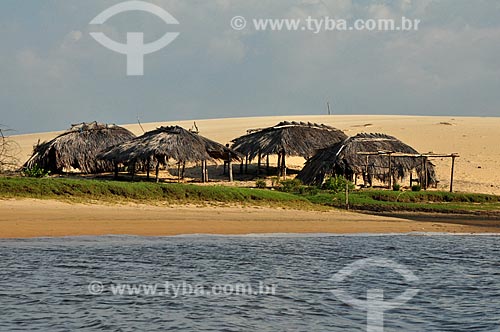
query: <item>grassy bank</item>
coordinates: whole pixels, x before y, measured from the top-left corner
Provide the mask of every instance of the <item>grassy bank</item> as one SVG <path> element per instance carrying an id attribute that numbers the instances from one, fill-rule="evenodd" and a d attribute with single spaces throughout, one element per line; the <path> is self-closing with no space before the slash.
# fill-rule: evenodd
<path id="1" fill-rule="evenodd" d="M 482 194 L 462 193 L 456 193 L 429 191 L 414 192 L 408 191 L 403 192 L 378 190 L 352 191 L 349 196 L 349 205 L 351 209 L 379 212 L 402 211 L 418 212 L 459 213 L 500 213 L 500 196 Z M 345 208 L 345 193 L 334 194 L 326 192 L 320 192 L 313 195 L 304 196 L 314 204 L 321 204 L 341 208 Z"/>
<path id="2" fill-rule="evenodd" d="M 309 188 L 315 190 L 291 190 L 287 193 L 275 190 L 220 186 L 201 186 L 189 184 L 171 184 L 143 182 L 127 182 L 80 179 L 48 178 L 29 178 L 16 177 L 12 178 L 0 178 L 0 197 L 11 198 L 17 197 L 43 199 L 56 199 L 77 202 L 87 202 L 98 201 L 114 203 L 119 202 L 134 202 L 154 204 L 193 204 L 220 203 L 269 206 L 304 209 L 321 209 L 326 207 L 345 208 L 345 194 Z M 352 191 L 349 196 L 350 209 L 375 212 L 398 212 L 403 211 L 416 212 L 482 214 L 500 215 L 500 196 L 428 191 L 414 192 L 408 191 L 402 192 L 382 190 Z"/>
<path id="3" fill-rule="evenodd" d="M 0 197 L 11 198 L 17 197 L 43 199 L 59 199 L 77 202 L 96 201 L 112 202 L 169 203 L 179 203 L 183 204 L 192 203 L 197 204 L 210 202 L 221 203 L 238 203 L 254 205 L 267 205 L 300 208 L 304 209 L 314 207 L 306 198 L 283 192 L 245 188 L 217 186 L 200 186 L 188 184 L 162 184 L 142 182 L 126 182 L 78 179 L 34 178 L 0 178 Z"/>

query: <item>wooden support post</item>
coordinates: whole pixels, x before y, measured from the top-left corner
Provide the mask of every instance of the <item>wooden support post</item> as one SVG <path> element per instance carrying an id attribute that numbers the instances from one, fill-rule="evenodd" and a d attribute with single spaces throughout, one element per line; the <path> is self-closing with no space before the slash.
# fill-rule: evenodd
<path id="1" fill-rule="evenodd" d="M 119 171 L 118 163 L 116 162 L 114 162 L 114 179 L 118 179 L 118 175 Z"/>
<path id="2" fill-rule="evenodd" d="M 390 152 L 388 155 L 389 157 L 389 165 L 388 169 L 389 183 L 389 189 L 392 189 L 392 160 Z"/>
<path id="3" fill-rule="evenodd" d="M 261 174 L 260 173 L 261 163 L 261 153 L 259 150 L 258 157 L 257 171 L 257 175 Z"/>
<path id="4" fill-rule="evenodd" d="M 205 159 L 205 182 L 209 182 L 209 178 L 208 169 L 207 161 Z"/>
<path id="5" fill-rule="evenodd" d="M 242 158 L 240 166 L 240 175 L 243 174 L 244 161 Z"/>
<path id="6" fill-rule="evenodd" d="M 205 173 L 206 175 L 206 167 L 205 160 L 202 160 L 201 163 L 201 178 L 203 183 L 206 182 L 206 178 Z"/>
<path id="7" fill-rule="evenodd" d="M 131 170 L 131 175 L 132 181 L 134 180 L 136 168 L 136 164 L 134 160 L 131 164 L 132 169 Z"/>
<path id="8" fill-rule="evenodd" d="M 428 165 L 427 160 L 427 158 L 423 159 L 425 160 L 424 165 L 424 190 L 427 190 L 428 186 L 428 176 L 427 163 Z"/>
<path id="9" fill-rule="evenodd" d="M 425 174 L 424 176 L 425 168 L 425 157 L 422 156 L 421 165 L 421 169 L 419 178 L 420 182 L 419 184 L 423 189 L 424 185 L 423 182 L 425 182 Z"/>
<path id="10" fill-rule="evenodd" d="M 345 194 L 345 202 L 346 210 L 349 210 L 349 183 L 350 182 L 346 181 Z"/>
<path id="11" fill-rule="evenodd" d="M 364 183 L 364 187 L 368 187 L 368 180 L 369 176 L 368 171 L 369 161 L 369 157 L 370 156 L 366 155 L 366 160 L 365 173 L 363 179 Z"/>
<path id="12" fill-rule="evenodd" d="M 454 155 L 452 155 L 452 160 L 451 171 L 450 188 L 450 192 L 453 192 L 453 188 L 454 174 L 455 158 L 457 157 Z"/>
<path id="13" fill-rule="evenodd" d="M 177 181 L 179 184 L 181 177 L 181 161 L 178 161 L 177 166 Z"/>
<path id="14" fill-rule="evenodd" d="M 149 181 L 150 179 L 150 159 L 148 158 L 146 165 L 147 180 Z"/>
<path id="15" fill-rule="evenodd" d="M 245 157 L 245 174 L 249 173 L 248 172 L 248 168 L 249 158 L 247 154 Z"/>
<path id="16" fill-rule="evenodd" d="M 278 180 L 281 176 L 281 153 L 278 153 L 277 168 L 277 174 Z"/>
<path id="17" fill-rule="evenodd" d="M 181 179 L 184 179 L 185 177 L 185 167 L 186 163 L 187 162 L 183 161 L 182 166 L 181 175 Z"/>
<path id="18" fill-rule="evenodd" d="M 286 164 L 286 154 L 284 151 L 282 154 L 282 165 L 283 173 L 282 171 L 283 177 L 283 179 L 286 180 L 287 173 Z"/>
<path id="19" fill-rule="evenodd" d="M 229 181 L 229 182 L 233 182 L 233 177 L 232 160 L 231 153 L 228 153 L 228 159 L 227 163 L 228 167 Z"/>
<path id="20" fill-rule="evenodd" d="M 157 161 L 155 168 L 155 177 L 157 184 L 159 181 L 159 171 L 160 161 Z"/>
<path id="21" fill-rule="evenodd" d="M 266 173 L 269 174 L 270 170 L 270 162 L 269 155 L 270 154 L 266 155 Z"/>

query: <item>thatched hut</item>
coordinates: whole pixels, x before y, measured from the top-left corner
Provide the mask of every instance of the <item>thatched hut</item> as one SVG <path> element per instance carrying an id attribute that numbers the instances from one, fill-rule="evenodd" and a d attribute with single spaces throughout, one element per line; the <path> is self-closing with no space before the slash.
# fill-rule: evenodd
<path id="1" fill-rule="evenodd" d="M 313 155 L 316 150 L 323 148 L 344 140 L 348 137 L 341 131 L 335 128 L 322 124 L 298 122 L 281 122 L 274 126 L 263 129 L 253 130 L 249 130 L 249 133 L 233 140 L 232 148 L 237 151 L 246 156 L 248 161 L 250 161 L 257 157 L 260 165 L 261 156 L 278 155 L 278 174 L 286 175 L 286 156 L 299 156 L 307 159 Z"/>
<path id="2" fill-rule="evenodd" d="M 180 168 L 184 168 L 186 162 L 202 162 L 202 181 L 208 181 L 208 175 L 206 169 L 206 162 L 212 160 L 239 160 L 238 153 L 221 144 L 217 143 L 194 132 L 186 130 L 178 126 L 170 126 L 168 127 L 161 127 L 148 132 L 136 138 L 109 148 L 99 155 L 99 158 L 117 164 L 125 164 L 132 165 L 138 163 L 145 163 L 149 177 L 149 166 L 151 162 L 156 163 L 156 177 L 158 181 L 159 165 L 168 165 L 170 160 L 175 160 Z"/>
<path id="3" fill-rule="evenodd" d="M 435 184 L 437 180 L 433 164 L 424 156 L 422 156 L 413 148 L 392 136 L 376 133 L 362 133 L 352 137 L 348 138 L 342 142 L 318 151 L 314 156 L 307 161 L 304 167 L 297 177 L 304 183 L 318 185 L 322 184 L 328 176 L 341 175 L 355 182 L 358 176 L 362 176 L 366 185 L 371 185 L 373 179 L 390 184 L 394 180 L 412 176 L 414 170 L 420 179 L 426 178 L 426 184 Z"/>
<path id="4" fill-rule="evenodd" d="M 72 125 L 70 129 L 49 141 L 38 144 L 34 147 L 33 153 L 29 160 L 22 166 L 25 168 L 31 168 L 37 166 L 54 174 L 58 174 L 75 169 L 85 173 L 96 173 L 112 171 L 114 167 L 113 163 L 107 161 L 101 160 L 96 157 L 101 151 L 113 145 L 132 139 L 136 136 L 124 127 L 93 122 L 91 123 L 82 123 Z"/>

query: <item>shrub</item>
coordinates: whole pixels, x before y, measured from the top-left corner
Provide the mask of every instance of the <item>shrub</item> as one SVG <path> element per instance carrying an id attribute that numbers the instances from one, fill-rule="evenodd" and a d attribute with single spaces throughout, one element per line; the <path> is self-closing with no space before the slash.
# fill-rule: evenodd
<path id="1" fill-rule="evenodd" d="M 45 177 L 49 175 L 50 175 L 50 171 L 46 171 L 46 170 L 42 168 L 37 165 L 34 165 L 34 166 L 30 168 L 26 168 L 23 170 L 23 174 L 28 177 L 39 178 Z"/>
<path id="2" fill-rule="evenodd" d="M 302 195 L 311 195 L 313 196 L 318 194 L 319 193 L 319 189 L 317 187 L 311 186 L 307 186 L 303 185 L 298 188 L 298 193 Z"/>
<path id="3" fill-rule="evenodd" d="M 396 183 L 393 185 L 393 191 L 400 191 L 401 189 L 401 185 Z"/>
<path id="4" fill-rule="evenodd" d="M 420 189 L 422 189 L 420 185 L 413 185 L 411 188 L 413 192 L 418 192 L 422 190 Z"/>
<path id="5" fill-rule="evenodd" d="M 298 179 L 293 179 L 289 180 L 284 180 L 279 182 L 279 190 L 284 192 L 291 193 L 295 193 L 299 192 L 300 188 L 302 185 L 301 181 Z"/>
<path id="6" fill-rule="evenodd" d="M 347 186 L 349 190 L 353 190 L 355 188 L 354 184 L 346 179 L 342 176 L 334 176 L 336 177 L 331 177 L 326 180 L 322 186 L 322 189 L 329 190 L 335 193 L 337 193 L 345 191 L 347 184 Z"/>
<path id="7" fill-rule="evenodd" d="M 259 180 L 256 180 L 255 184 L 256 188 L 258 188 L 262 189 L 266 188 L 267 185 L 265 180 L 261 179 L 257 179 Z"/>
<path id="8" fill-rule="evenodd" d="M 271 180 L 271 186 L 274 187 L 278 185 L 279 183 L 279 178 L 277 177 L 272 177 Z"/>

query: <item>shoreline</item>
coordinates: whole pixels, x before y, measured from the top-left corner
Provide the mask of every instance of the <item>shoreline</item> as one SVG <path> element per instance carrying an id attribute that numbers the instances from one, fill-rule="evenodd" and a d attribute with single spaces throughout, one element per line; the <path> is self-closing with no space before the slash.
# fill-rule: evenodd
<path id="1" fill-rule="evenodd" d="M 389 216 L 371 215 L 338 210 L 324 211 L 309 211 L 278 208 L 229 206 L 225 207 L 200 207 L 187 205 L 173 206 L 154 206 L 137 204 L 109 205 L 70 203 L 53 200 L 11 199 L 0 201 L 0 239 L 55 237 L 120 235 L 146 236 L 209 235 L 319 234 L 336 234 L 341 235 L 364 234 L 451 233 L 449 234 L 500 234 L 500 221 L 485 225 L 456 223 L 435 220 L 417 221 Z"/>

